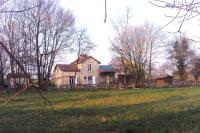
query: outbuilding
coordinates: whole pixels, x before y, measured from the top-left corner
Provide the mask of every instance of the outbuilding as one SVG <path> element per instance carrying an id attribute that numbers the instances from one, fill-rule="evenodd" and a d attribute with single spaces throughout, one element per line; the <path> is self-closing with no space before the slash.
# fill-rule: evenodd
<path id="1" fill-rule="evenodd" d="M 173 76 L 167 75 L 168 76 L 158 77 L 155 79 L 156 86 L 168 86 L 173 84 Z"/>

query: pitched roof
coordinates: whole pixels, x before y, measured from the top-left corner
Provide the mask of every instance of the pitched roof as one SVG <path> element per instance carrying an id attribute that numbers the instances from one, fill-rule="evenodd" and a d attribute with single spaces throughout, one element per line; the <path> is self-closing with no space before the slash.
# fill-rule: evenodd
<path id="1" fill-rule="evenodd" d="M 56 64 L 54 71 L 57 67 L 62 71 L 67 72 L 75 72 L 76 70 L 76 69 L 75 65 L 69 64 Z M 79 70 L 78 69 L 78 71 L 79 71 Z"/>
<path id="2" fill-rule="evenodd" d="M 99 63 L 100 65 L 101 62 L 94 58 L 94 57 L 86 55 L 87 54 L 82 54 L 80 57 L 78 63 L 82 63 L 91 58 L 92 59 L 93 59 Z M 78 59 L 77 59 L 70 64 L 74 64 L 78 62 L 77 61 Z"/>
<path id="3" fill-rule="evenodd" d="M 116 70 L 110 65 L 100 65 L 99 70 L 101 72 L 116 72 Z"/>
<path id="4" fill-rule="evenodd" d="M 76 60 L 69 64 L 56 64 L 56 65 L 54 69 L 54 71 L 55 71 L 57 67 L 62 71 L 65 72 L 75 72 L 76 70 L 76 65 L 78 59 L 76 59 Z M 79 59 L 78 63 L 82 63 L 91 58 L 98 62 L 100 65 L 101 62 L 94 58 L 94 57 L 86 55 L 87 54 L 82 54 Z M 77 70 L 77 71 L 81 71 L 79 70 Z"/>

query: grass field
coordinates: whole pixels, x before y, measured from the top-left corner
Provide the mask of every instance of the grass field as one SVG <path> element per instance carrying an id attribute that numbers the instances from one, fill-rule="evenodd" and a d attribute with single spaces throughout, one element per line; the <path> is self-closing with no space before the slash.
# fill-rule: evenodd
<path id="1" fill-rule="evenodd" d="M 142 133 L 143 132 L 150 132 L 154 133 L 167 132 L 173 133 L 174 132 L 200 132 L 200 88 L 180 88 L 174 89 L 167 88 L 169 89 L 156 89 L 134 90 L 106 90 L 84 91 L 53 91 L 45 92 L 45 94 L 52 103 L 55 111 L 51 111 L 50 107 L 46 105 L 43 112 L 43 100 L 34 92 L 28 92 L 18 97 L 7 105 L 0 104 L 0 133 L 27 133 L 34 132 L 38 133 L 53 132 L 75 132 L 82 133 L 99 132 L 103 133 L 108 132 L 125 132 L 129 133 L 136 132 Z"/>

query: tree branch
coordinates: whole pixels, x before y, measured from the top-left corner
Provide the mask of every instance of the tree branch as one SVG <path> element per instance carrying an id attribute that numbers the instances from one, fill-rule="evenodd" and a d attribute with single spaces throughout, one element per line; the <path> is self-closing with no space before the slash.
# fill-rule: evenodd
<path id="1" fill-rule="evenodd" d="M 6 11 L 1 10 L 0 13 L 18 13 L 27 11 L 35 8 L 41 5 L 39 3 L 38 5 L 28 8 L 20 10 L 6 10 L 8 11 L 4 10 Z"/>

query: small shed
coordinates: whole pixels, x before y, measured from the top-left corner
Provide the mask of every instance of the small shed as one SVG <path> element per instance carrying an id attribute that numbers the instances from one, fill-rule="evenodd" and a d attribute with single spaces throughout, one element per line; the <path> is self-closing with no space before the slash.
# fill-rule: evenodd
<path id="1" fill-rule="evenodd" d="M 7 75 L 7 84 L 9 88 L 17 88 L 23 85 L 27 85 L 29 83 L 28 79 L 26 75 L 21 73 L 10 73 L 8 74 Z M 30 78 L 30 73 L 29 76 Z"/>
<path id="2" fill-rule="evenodd" d="M 156 78 L 155 81 L 156 86 L 166 86 L 174 84 L 173 83 L 173 76 L 167 75 L 168 76 L 158 77 Z"/>

